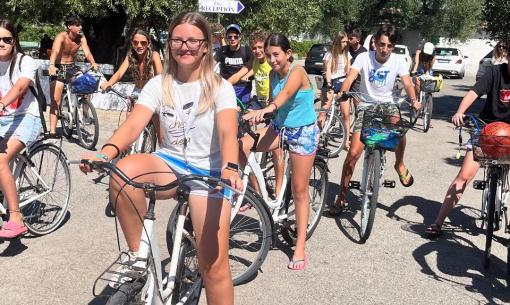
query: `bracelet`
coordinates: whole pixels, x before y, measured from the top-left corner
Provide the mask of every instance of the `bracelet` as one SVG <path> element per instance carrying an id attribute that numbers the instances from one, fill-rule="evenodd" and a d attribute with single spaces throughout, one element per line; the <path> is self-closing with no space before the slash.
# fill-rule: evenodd
<path id="1" fill-rule="evenodd" d="M 54 63 L 50 63 L 49 66 L 55 66 L 55 64 Z"/>
<path id="2" fill-rule="evenodd" d="M 105 147 L 106 147 L 110 146 L 116 149 L 117 153 L 116 156 L 120 155 L 120 150 L 118 146 L 112 143 L 108 143 L 104 144 L 101 148 L 102 151 Z"/>

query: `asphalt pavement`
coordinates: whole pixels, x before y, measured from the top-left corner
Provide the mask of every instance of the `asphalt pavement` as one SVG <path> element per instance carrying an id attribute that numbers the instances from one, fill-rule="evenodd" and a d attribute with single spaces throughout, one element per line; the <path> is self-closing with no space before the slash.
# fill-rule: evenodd
<path id="1" fill-rule="evenodd" d="M 455 158 L 458 149 L 457 135 L 449 121 L 463 96 L 474 82 L 472 77 L 462 80 L 446 80 L 445 89 L 435 95 L 434 115 L 431 128 L 427 134 L 417 130 L 409 130 L 405 162 L 416 180 L 412 187 L 406 189 L 398 183 L 398 177 L 393 167 L 394 153 L 386 153 L 388 161 L 383 179 L 397 180 L 395 189 L 381 188 L 373 232 L 366 244 L 360 244 L 358 232 L 359 214 L 358 194 L 354 192 L 349 196 L 350 208 L 339 217 L 333 218 L 325 214 L 306 247 L 310 258 L 306 271 L 289 271 L 286 266 L 293 251 L 283 243 L 277 243 L 270 252 L 259 273 L 251 282 L 235 288 L 236 304 L 248 305 L 263 304 L 498 304 L 510 303 L 510 281 L 505 277 L 508 234 L 497 232 L 493 244 L 492 266 L 485 270 L 482 264 L 485 236 L 477 221 L 482 193 L 468 185 L 459 205 L 454 210 L 447 222 L 443 237 L 433 241 L 423 237 L 424 225 L 433 222 L 449 184 L 458 172 L 461 162 Z M 46 236 L 38 237 L 26 236 L 20 239 L 0 241 L 0 269 L 2 273 L 0 288 L 0 304 L 40 305 L 75 304 L 101 305 L 106 303 L 106 298 L 92 296 L 92 290 L 95 280 L 117 255 L 117 244 L 115 220 L 104 215 L 107 198 L 106 185 L 96 185 L 91 182 L 92 175 L 84 176 L 75 165 L 72 171 L 72 192 L 70 209 L 65 222 L 58 230 Z M 118 111 L 98 111 L 100 119 L 100 147 L 117 126 Z M 338 158 L 329 160 L 329 203 L 338 190 L 341 167 L 345 155 L 344 151 Z M 156 213 L 157 232 L 163 241 L 167 218 L 175 202 L 159 202 Z M 65 143 L 65 151 L 69 159 L 77 159 L 86 152 L 75 143 Z M 361 161 L 357 167 L 354 179 L 360 179 Z M 474 112 L 483 105 L 483 99 L 473 106 Z M 162 241 L 162 256 L 166 255 L 166 246 Z M 109 293 L 100 286 L 97 293 Z M 477 178 L 484 177 L 481 170 Z M 121 248 L 125 244 L 120 236 Z M 204 297 L 200 304 L 207 304 Z"/>

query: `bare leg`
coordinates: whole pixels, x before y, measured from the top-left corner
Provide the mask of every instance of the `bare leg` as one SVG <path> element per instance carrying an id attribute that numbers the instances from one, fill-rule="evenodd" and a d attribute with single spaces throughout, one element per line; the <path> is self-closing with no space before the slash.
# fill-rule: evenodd
<path id="1" fill-rule="evenodd" d="M 290 157 L 292 164 L 292 168 L 293 174 L 291 178 L 292 186 L 292 194 L 294 201 L 295 210 L 296 210 L 297 239 L 293 257 L 293 261 L 305 259 L 305 250 L 306 234 L 308 225 L 310 204 L 309 191 L 309 180 L 312 167 L 315 159 L 315 155 L 307 156 L 302 156 L 291 152 Z"/>
<path id="2" fill-rule="evenodd" d="M 199 196 L 190 196 L 190 211 L 198 248 L 198 257 L 201 274 L 205 284 L 207 301 L 207 305 L 230 305 L 234 304 L 233 285 L 230 270 L 228 254 L 229 246 L 230 214 L 231 207 L 229 203 L 225 200 L 211 198 Z"/>
<path id="3" fill-rule="evenodd" d="M 110 180 L 110 195 L 130 251 L 138 252 L 142 230 L 143 218 L 147 210 L 146 198 L 143 190 L 130 187 L 124 187 L 125 183 L 114 175 Z M 171 182 L 175 180 L 175 176 L 163 160 L 153 155 L 147 154 L 130 155 L 122 159 L 117 163 L 117 167 L 129 177 L 138 182 L 149 182 L 159 185 L 163 185 Z M 157 199 L 167 199 L 175 196 L 175 189 L 157 193 Z M 166 173 L 160 173 L 163 171 L 169 171 Z"/>
<path id="4" fill-rule="evenodd" d="M 9 138 L 1 141 L 0 144 L 0 188 L 7 202 L 9 213 L 9 221 L 13 222 L 19 225 L 23 225 L 23 217 L 19 210 L 19 200 L 14 177 L 12 172 L 9 166 L 9 162 L 26 146 L 20 141 L 13 138 Z"/>
<path id="5" fill-rule="evenodd" d="M 51 105 L 50 108 L 50 133 L 55 134 L 56 132 L 57 122 L 58 120 L 57 115 L 59 111 L 60 104 L 64 86 L 64 83 L 59 81 L 51 81 L 50 84 Z"/>
<path id="6" fill-rule="evenodd" d="M 443 224 L 445 219 L 451 212 L 460 199 L 464 191 L 467 184 L 470 183 L 475 176 L 480 166 L 478 162 L 474 161 L 472 151 L 468 151 L 465 156 L 462 166 L 459 172 L 456 177 L 451 184 L 448 189 L 440 210 L 436 218 L 435 222 L 440 228 Z"/>
<path id="7" fill-rule="evenodd" d="M 397 172 L 400 175 L 398 176 L 406 174 L 407 170 L 407 168 L 405 164 L 404 163 L 404 156 L 406 144 L 406 136 L 404 135 L 401 140 L 395 152 L 395 156 L 396 158 L 394 167 Z M 411 178 L 412 180 L 412 175 L 409 174 L 404 182 L 406 184 L 410 183 Z"/>
<path id="8" fill-rule="evenodd" d="M 343 165 L 341 180 L 340 191 L 337 200 L 335 204 L 342 207 L 345 203 L 345 199 L 348 187 L 355 168 L 356 164 L 364 150 L 364 146 L 360 139 L 360 134 L 361 133 L 357 132 L 352 135 L 351 140 L 351 144 L 347 155 Z"/>

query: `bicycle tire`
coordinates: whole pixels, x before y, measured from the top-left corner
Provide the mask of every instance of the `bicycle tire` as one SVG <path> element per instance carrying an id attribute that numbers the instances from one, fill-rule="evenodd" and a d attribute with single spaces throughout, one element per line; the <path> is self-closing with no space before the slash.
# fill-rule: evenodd
<path id="1" fill-rule="evenodd" d="M 145 284 L 144 282 L 140 281 L 133 282 L 127 282 L 122 284 L 114 294 L 110 297 L 105 305 L 131 305 L 140 304 L 140 294 Z"/>
<path id="2" fill-rule="evenodd" d="M 347 133 L 345 124 L 343 120 L 341 120 L 339 116 L 335 113 L 333 117 L 331 125 L 329 129 L 326 133 L 325 140 L 325 147 L 329 152 L 328 156 L 333 158 L 338 156 L 343 149 L 345 148 L 347 140 Z"/>
<path id="3" fill-rule="evenodd" d="M 423 106 L 423 130 L 426 134 L 430 128 L 431 119 L 433 111 L 433 100 L 431 95 L 427 94 L 426 96 L 425 94 L 425 102 Z"/>
<path id="4" fill-rule="evenodd" d="M 156 146 L 157 140 L 156 130 L 152 122 L 149 122 L 143 131 L 143 137 L 142 144 L 141 153 L 151 153 L 155 151 L 156 150 Z"/>
<path id="5" fill-rule="evenodd" d="M 264 201 L 248 186 L 243 202 L 253 205 L 246 211 L 238 213 L 234 218 L 231 223 L 229 242 L 229 262 L 234 285 L 239 285 L 247 282 L 255 276 L 263 263 L 271 247 L 271 239 L 273 231 L 269 211 Z M 166 234 L 167 247 L 170 254 L 173 246 L 173 234 L 175 227 L 177 208 L 174 208 L 169 218 Z M 185 229 L 192 224 L 185 224 Z M 256 236 L 248 236 L 249 232 Z M 259 226 L 258 228 L 253 226 Z"/>
<path id="6" fill-rule="evenodd" d="M 99 135 L 99 123 L 97 115 L 95 108 L 89 99 L 82 97 L 79 100 L 76 110 L 76 125 L 79 141 L 82 147 L 90 150 L 96 147 Z M 87 109 L 87 116 L 83 113 L 78 113 L 85 108 Z M 84 129 L 88 125 L 93 125 L 91 128 Z M 89 120 L 89 122 L 84 122 L 85 119 Z"/>
<path id="7" fill-rule="evenodd" d="M 62 130 L 63 135 L 67 138 L 70 139 L 72 138 L 74 129 L 73 114 L 71 111 L 70 104 L 68 97 L 68 96 L 65 91 L 64 93 L 63 91 L 60 108 L 60 118 Z"/>
<path id="8" fill-rule="evenodd" d="M 369 237 L 372 230 L 376 212 L 381 172 L 381 152 L 378 150 L 373 150 L 367 155 L 365 155 L 367 166 L 363 168 L 363 172 L 362 179 L 365 179 L 360 184 L 365 187 L 361 191 L 361 200 L 360 223 L 360 243 L 365 243 Z"/>
<path id="9" fill-rule="evenodd" d="M 328 178 L 326 162 L 321 157 L 316 157 L 311 172 L 309 182 L 309 192 L 312 191 L 310 195 L 310 208 L 311 208 L 307 230 L 306 239 L 310 238 L 318 225 L 323 212 L 327 195 L 327 190 Z M 280 229 L 283 239 L 291 246 L 295 245 L 297 237 L 297 231 L 294 204 L 292 198 L 292 194 L 290 185 L 291 183 L 289 180 L 286 191 L 287 193 L 285 213 L 287 213 L 287 218 L 283 223 Z"/>
<path id="10" fill-rule="evenodd" d="M 178 303 L 188 292 L 194 286 L 196 286 L 194 290 L 190 292 L 185 304 L 189 305 L 198 304 L 203 286 L 202 280 L 200 276 L 196 244 L 193 235 L 192 226 L 188 226 L 188 230 L 183 233 L 176 274 L 174 288 L 172 294 L 172 304 Z M 172 236 L 172 246 L 173 244 L 173 234 Z M 171 254 L 171 249 L 169 249 L 169 250 Z"/>
<path id="11" fill-rule="evenodd" d="M 494 232 L 495 208 L 497 196 L 497 190 L 498 176 L 495 170 L 490 170 L 489 175 L 489 200 L 487 203 L 487 219 L 486 238 L 484 256 L 484 267 L 487 268 L 490 266 L 490 261 L 492 241 Z"/>
<path id="12" fill-rule="evenodd" d="M 42 183 L 32 171 L 28 164 L 24 160 L 19 164 L 20 168 L 17 172 L 16 183 L 19 196 L 21 203 L 24 199 L 45 191 L 45 184 L 51 187 L 51 191 L 45 195 L 23 206 L 21 210 L 24 217 L 24 221 L 30 233 L 34 235 L 44 235 L 52 232 L 57 229 L 65 218 L 69 205 L 71 185 L 70 171 L 65 157 L 59 148 L 51 144 L 44 144 L 37 147 L 29 153 L 28 158 L 33 165 L 39 176 L 43 179 Z"/>

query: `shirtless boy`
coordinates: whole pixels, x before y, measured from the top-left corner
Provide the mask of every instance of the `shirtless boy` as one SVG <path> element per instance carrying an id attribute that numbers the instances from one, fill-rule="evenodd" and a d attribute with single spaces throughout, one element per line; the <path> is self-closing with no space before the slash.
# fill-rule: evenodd
<path id="1" fill-rule="evenodd" d="M 74 66 L 75 58 L 78 51 L 81 47 L 87 60 L 92 66 L 94 70 L 98 70 L 98 65 L 96 64 L 85 37 L 82 33 L 81 18 L 75 15 L 71 15 L 66 17 L 65 21 L 66 31 L 58 34 L 54 41 L 50 58 L 48 71 L 51 78 L 50 89 L 51 98 L 50 117 L 50 134 L 55 136 L 57 123 L 57 112 L 59 108 L 64 85 L 64 81 L 66 76 L 66 70 Z M 57 76 L 57 71 L 61 72 Z"/>

